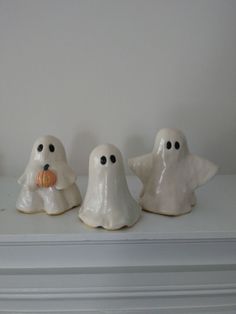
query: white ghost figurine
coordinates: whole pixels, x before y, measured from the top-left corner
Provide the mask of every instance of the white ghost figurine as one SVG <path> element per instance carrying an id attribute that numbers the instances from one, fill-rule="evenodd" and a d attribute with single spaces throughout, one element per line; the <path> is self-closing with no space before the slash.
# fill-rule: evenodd
<path id="1" fill-rule="evenodd" d="M 205 183 L 217 173 L 218 168 L 214 163 L 190 153 L 188 149 L 186 138 L 182 132 L 178 130 L 165 128 L 160 130 L 157 134 L 153 150 L 151 153 L 135 158 L 129 159 L 129 166 L 135 174 L 139 177 L 143 184 L 143 188 L 140 194 L 140 204 L 143 209 L 148 211 L 165 215 L 174 216 L 185 214 L 191 211 L 192 207 L 196 204 L 196 200 L 194 190 Z"/>
<path id="2" fill-rule="evenodd" d="M 97 146 L 91 153 L 89 161 L 89 177 L 88 186 L 85 198 L 79 212 L 79 218 L 86 224 L 93 227 L 102 227 L 108 230 L 115 230 L 126 226 L 130 226 L 134 225 L 141 215 L 141 208 L 131 195 L 129 191 L 124 171 L 123 160 L 120 152 L 114 145 L 108 144 Z"/>
<path id="3" fill-rule="evenodd" d="M 76 180 L 76 175 L 67 163 L 65 150 L 61 142 L 57 138 L 48 135 L 37 139 L 33 146 L 29 162 L 22 176 L 19 178 L 18 183 L 23 186 L 17 201 L 16 207 L 20 211 L 26 213 L 34 213 L 44 211 L 50 215 L 58 215 L 72 208 L 81 204 L 81 197 L 80 192 L 75 182 Z"/>

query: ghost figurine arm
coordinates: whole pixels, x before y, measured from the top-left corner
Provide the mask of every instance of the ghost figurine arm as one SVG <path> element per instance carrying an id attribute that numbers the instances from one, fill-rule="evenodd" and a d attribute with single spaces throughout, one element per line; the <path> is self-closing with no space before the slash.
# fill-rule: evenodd
<path id="1" fill-rule="evenodd" d="M 139 177 L 143 184 L 145 184 L 149 176 L 150 172 L 152 168 L 153 162 L 153 154 L 151 153 L 144 155 L 138 157 L 132 158 L 128 160 L 128 164 L 131 170 Z"/>
<path id="2" fill-rule="evenodd" d="M 191 185 L 193 189 L 195 189 L 200 186 L 204 184 L 213 177 L 215 176 L 218 170 L 218 166 L 216 165 L 212 162 L 195 155 L 190 154 L 188 157 L 188 162 L 190 179 Z"/>
<path id="3" fill-rule="evenodd" d="M 39 172 L 40 166 L 36 163 L 34 166 L 30 164 L 28 165 L 23 174 L 17 181 L 19 184 L 27 188 L 31 191 L 34 191 L 38 188 L 36 182 L 36 175 L 38 170 Z"/>
<path id="4" fill-rule="evenodd" d="M 57 180 L 55 186 L 57 190 L 62 190 L 67 188 L 74 183 L 75 183 L 76 179 L 76 176 L 73 170 L 69 167 L 67 163 L 63 161 L 59 161 L 61 162 L 57 162 L 53 165 L 52 170 L 55 170 L 57 176 Z"/>
<path id="5" fill-rule="evenodd" d="M 34 191 L 37 189 L 37 184 L 36 186 L 35 180 L 32 180 L 32 173 L 27 175 L 28 174 L 24 173 L 23 174 L 17 181 L 19 184 L 23 186 L 28 188 L 29 190 Z"/>

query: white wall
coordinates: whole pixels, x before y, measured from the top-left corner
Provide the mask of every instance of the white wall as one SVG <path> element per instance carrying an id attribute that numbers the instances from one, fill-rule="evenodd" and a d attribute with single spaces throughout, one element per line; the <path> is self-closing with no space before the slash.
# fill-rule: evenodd
<path id="1" fill-rule="evenodd" d="M 160 1 L 142 0 L 95 0 L 91 1 L 55 0 L 0 0 L 0 175 L 20 175 L 26 165 L 33 142 L 41 134 L 52 134 L 58 136 L 65 144 L 71 164 L 78 173 L 86 173 L 89 153 L 94 146 L 103 142 L 112 142 L 120 148 L 125 158 L 151 151 L 156 132 L 160 127 L 168 126 L 181 128 L 187 136 L 191 150 L 216 162 L 221 166 L 222 173 L 236 173 L 236 0 L 164 0 Z"/>

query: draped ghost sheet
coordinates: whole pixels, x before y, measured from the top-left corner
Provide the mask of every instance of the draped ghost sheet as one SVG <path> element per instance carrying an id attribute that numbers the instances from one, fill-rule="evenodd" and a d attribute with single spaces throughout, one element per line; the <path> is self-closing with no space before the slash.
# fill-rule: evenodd
<path id="1" fill-rule="evenodd" d="M 149 154 L 133 158 L 129 160 L 129 166 L 134 173 L 139 177 L 143 184 L 143 188 L 140 194 L 140 203 L 143 209 L 149 211 L 167 215 L 180 215 L 191 211 L 192 206 L 196 204 L 196 198 L 194 192 L 195 189 L 209 180 L 216 174 L 218 167 L 213 163 L 205 159 L 189 153 L 186 139 L 181 131 L 174 129 L 161 129 L 157 135 L 153 151 Z"/>
<path id="2" fill-rule="evenodd" d="M 94 149 L 90 156 L 89 167 L 89 180 L 86 195 L 83 203 L 79 211 L 79 216 L 82 221 L 91 226 L 96 227 L 102 227 L 110 230 L 119 229 L 125 226 L 131 226 L 137 221 L 140 215 L 141 209 L 129 192 L 124 172 L 123 163 L 121 154 L 117 148 L 110 144 L 102 145 Z M 110 161 L 115 159 L 115 162 Z M 103 164 L 100 161 L 102 160 Z"/>
<path id="3" fill-rule="evenodd" d="M 49 214 L 54 215 L 59 214 L 67 210 L 80 204 L 81 202 L 81 198 L 79 190 L 75 182 L 76 180 L 76 175 L 67 163 L 65 151 L 61 142 L 56 138 L 52 136 L 46 136 L 40 138 L 34 143 L 29 162 L 22 176 L 18 179 L 18 183 L 22 185 L 22 189 L 17 201 L 17 208 L 21 211 L 27 213 L 33 213 L 41 211 L 45 211 Z M 45 165 L 56 174 L 56 184 L 47 188 L 38 187 L 36 180 L 37 176 L 44 169 Z"/>

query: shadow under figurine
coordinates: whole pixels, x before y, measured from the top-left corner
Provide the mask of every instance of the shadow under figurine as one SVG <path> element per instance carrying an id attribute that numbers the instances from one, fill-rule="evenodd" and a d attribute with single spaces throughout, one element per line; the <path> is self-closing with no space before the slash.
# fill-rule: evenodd
<path id="1" fill-rule="evenodd" d="M 76 180 L 76 175 L 67 163 L 65 150 L 61 142 L 57 138 L 48 135 L 37 139 L 33 146 L 29 162 L 22 176 L 19 178 L 18 183 L 23 186 L 17 201 L 16 206 L 19 211 L 26 213 L 35 213 L 43 211 L 50 215 L 57 215 L 81 204 L 81 197 L 80 192 L 75 182 Z"/>
<path id="2" fill-rule="evenodd" d="M 119 150 L 113 145 L 107 144 L 98 146 L 91 152 L 89 162 L 89 180 L 86 195 L 82 205 L 79 210 L 79 218 L 86 224 L 93 227 L 102 227 L 108 230 L 115 230 L 126 226 L 130 226 L 134 225 L 141 215 L 141 209 L 137 202 L 134 200 L 129 191 L 124 171 L 122 156 Z"/>
<path id="3" fill-rule="evenodd" d="M 183 133 L 179 130 L 166 128 L 159 131 L 156 137 L 154 147 L 152 152 L 148 154 L 134 158 L 129 159 L 129 166 L 134 173 L 139 177 L 143 184 L 143 188 L 140 194 L 140 204 L 144 210 L 165 215 L 176 216 L 188 213 L 196 203 L 196 199 L 194 190 L 205 183 L 217 173 L 218 167 L 213 163 L 207 160 L 192 154 L 189 152 L 186 139 Z"/>

